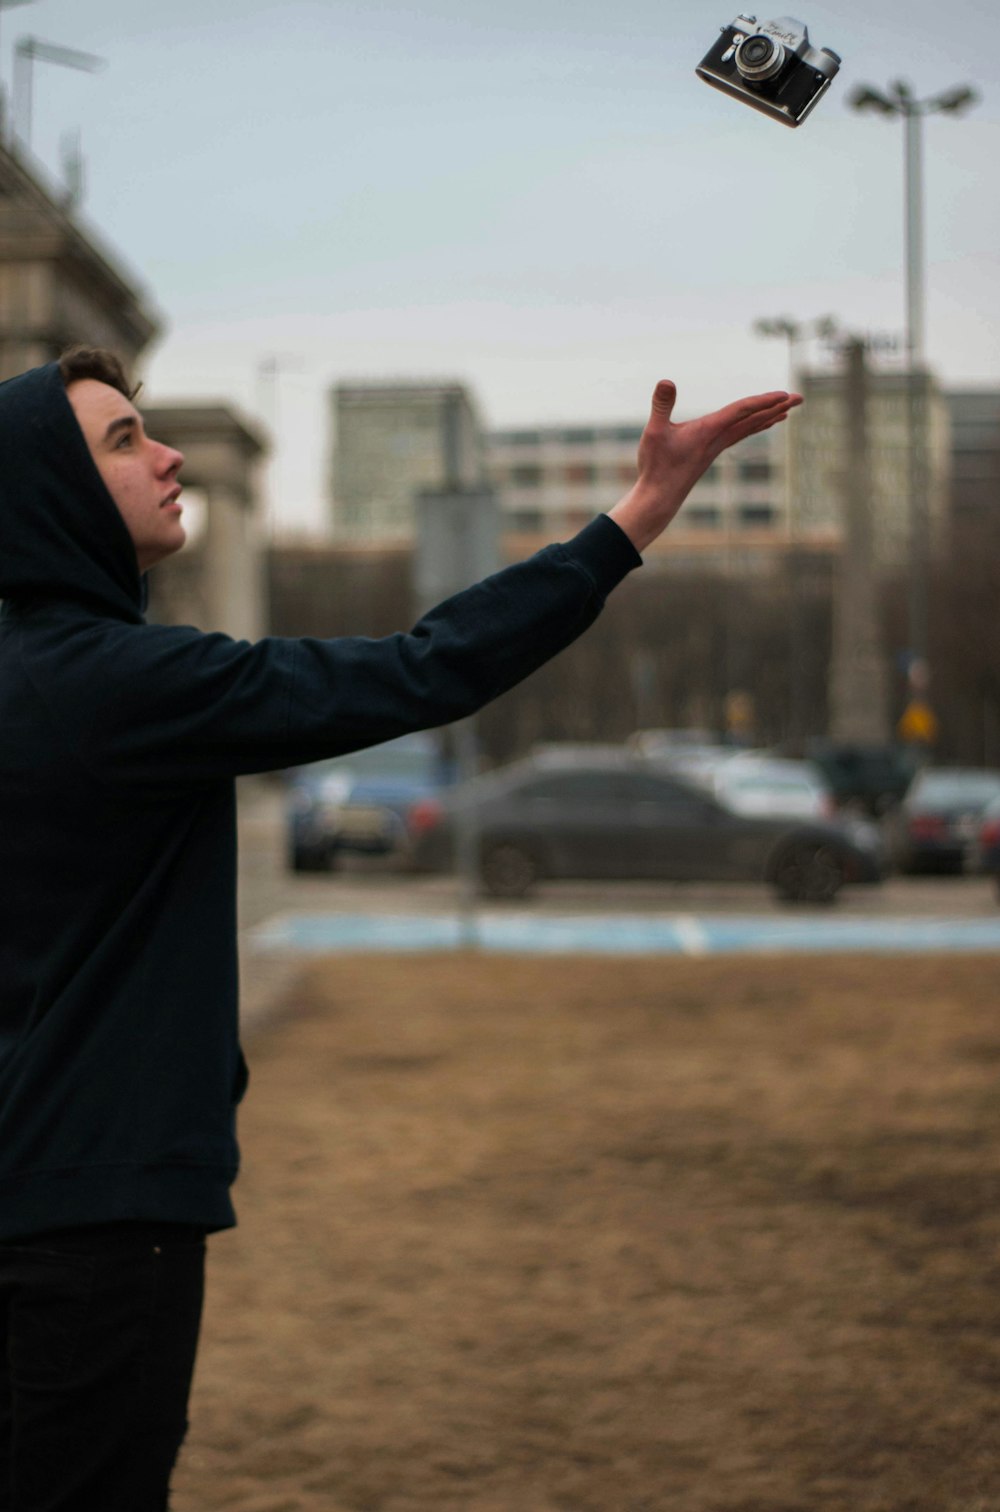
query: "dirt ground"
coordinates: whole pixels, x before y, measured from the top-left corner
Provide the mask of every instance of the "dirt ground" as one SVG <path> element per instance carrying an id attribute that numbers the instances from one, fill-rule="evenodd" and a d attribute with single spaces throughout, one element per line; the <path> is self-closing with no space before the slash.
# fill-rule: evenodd
<path id="1" fill-rule="evenodd" d="M 175 1512 L 736 1512 L 1000 1512 L 1000 990 L 996 958 L 572 959 L 450 956 L 329 959 L 307 969 L 293 989 L 290 1015 L 251 1042 L 252 1081 L 241 1124 L 246 1163 L 237 1189 L 240 1229 L 212 1239 L 208 1306 L 188 1443 L 176 1477 Z"/>

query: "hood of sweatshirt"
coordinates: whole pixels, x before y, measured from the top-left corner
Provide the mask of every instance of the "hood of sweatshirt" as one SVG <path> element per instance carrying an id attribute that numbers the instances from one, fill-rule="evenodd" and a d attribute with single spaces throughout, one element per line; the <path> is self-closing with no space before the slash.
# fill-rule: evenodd
<path id="1" fill-rule="evenodd" d="M 141 623 L 145 587 L 130 534 L 96 466 L 68 398 L 57 363 L 50 363 L 0 384 L 0 599 L 15 601 L 77 600 L 99 613 Z"/>

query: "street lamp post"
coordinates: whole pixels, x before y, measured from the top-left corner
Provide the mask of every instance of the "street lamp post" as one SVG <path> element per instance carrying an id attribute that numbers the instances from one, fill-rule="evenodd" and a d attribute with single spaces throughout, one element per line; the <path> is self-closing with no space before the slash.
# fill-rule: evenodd
<path id="1" fill-rule="evenodd" d="M 901 117 L 904 123 L 904 157 L 906 310 L 908 483 L 909 503 L 909 596 L 908 611 L 911 666 L 927 661 L 927 478 L 925 462 L 927 385 L 924 370 L 924 283 L 922 145 L 922 117 L 934 113 L 960 113 L 977 101 L 976 91 L 965 85 L 919 100 L 906 82 L 896 81 L 884 92 L 867 85 L 858 85 L 847 98 L 849 106 L 858 111 L 871 110 L 883 115 Z"/>
<path id="2" fill-rule="evenodd" d="M 0 80 L 0 140 L 4 140 L 6 133 L 6 97 L 1 78 Z M 33 0 L 0 0 L 0 14 L 3 10 L 11 9 L 24 4 L 33 3 Z M 0 52 L 0 62 L 2 62 L 2 52 Z"/>
<path id="3" fill-rule="evenodd" d="M 15 51 L 15 84 L 14 88 L 16 133 L 30 151 L 32 122 L 32 66 L 35 61 L 43 61 L 86 72 L 97 72 L 106 67 L 106 60 L 84 52 L 45 42 L 33 37 L 25 37 L 18 41 Z"/>

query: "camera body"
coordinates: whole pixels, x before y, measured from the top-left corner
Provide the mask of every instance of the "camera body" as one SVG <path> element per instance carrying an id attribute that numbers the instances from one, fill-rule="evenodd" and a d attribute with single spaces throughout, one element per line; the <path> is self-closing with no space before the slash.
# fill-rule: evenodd
<path id="1" fill-rule="evenodd" d="M 755 16 L 738 15 L 734 22 L 721 28 L 721 35 L 695 70 L 705 82 L 786 125 L 797 128 L 827 90 L 840 65 L 841 58 L 829 49 L 815 49 L 810 45 L 806 26 L 792 17 L 782 17 L 758 25 Z"/>

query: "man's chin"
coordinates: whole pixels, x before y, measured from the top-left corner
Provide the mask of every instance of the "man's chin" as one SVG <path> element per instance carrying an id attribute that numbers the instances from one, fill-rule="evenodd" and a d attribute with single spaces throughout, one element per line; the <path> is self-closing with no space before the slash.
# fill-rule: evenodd
<path id="1" fill-rule="evenodd" d="M 185 527 L 178 521 L 171 533 L 170 539 L 159 542 L 153 547 L 141 554 L 139 560 L 140 573 L 145 573 L 160 562 L 181 550 L 187 542 L 187 533 Z"/>

